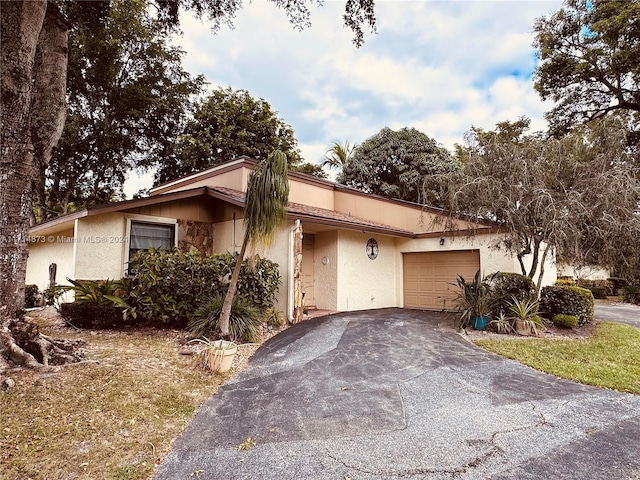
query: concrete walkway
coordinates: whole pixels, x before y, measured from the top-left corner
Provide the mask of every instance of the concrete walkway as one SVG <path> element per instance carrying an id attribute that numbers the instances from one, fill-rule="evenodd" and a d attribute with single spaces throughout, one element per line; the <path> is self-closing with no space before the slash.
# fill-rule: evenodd
<path id="1" fill-rule="evenodd" d="M 248 369 L 222 388 L 203 407 L 160 465 L 156 479 L 327 479 L 344 480 L 409 478 L 414 479 L 640 479 L 640 397 L 582 385 L 552 377 L 475 347 L 441 323 L 444 318 L 438 314 L 397 309 L 337 314 L 311 320 L 293 327 L 265 343 L 254 356 Z M 256 445 L 245 451 L 238 448 L 249 437 Z"/>

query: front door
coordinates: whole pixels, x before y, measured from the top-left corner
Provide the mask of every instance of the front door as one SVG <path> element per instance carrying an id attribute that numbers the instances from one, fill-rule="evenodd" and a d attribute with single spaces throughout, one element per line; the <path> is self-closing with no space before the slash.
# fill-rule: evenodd
<path id="1" fill-rule="evenodd" d="M 314 269 L 314 254 L 315 236 L 312 234 L 307 234 L 305 233 L 303 237 L 302 259 L 301 274 L 302 291 L 304 295 L 304 307 L 311 307 L 315 306 L 315 297 L 314 288 L 315 280 Z"/>

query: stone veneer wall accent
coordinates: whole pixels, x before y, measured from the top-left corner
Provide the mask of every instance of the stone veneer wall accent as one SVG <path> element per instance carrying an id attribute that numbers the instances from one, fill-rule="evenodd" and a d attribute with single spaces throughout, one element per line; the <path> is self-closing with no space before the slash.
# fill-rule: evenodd
<path id="1" fill-rule="evenodd" d="M 203 256 L 207 256 L 213 254 L 214 226 L 212 223 L 177 219 L 178 231 L 178 247 L 181 252 L 199 251 Z"/>

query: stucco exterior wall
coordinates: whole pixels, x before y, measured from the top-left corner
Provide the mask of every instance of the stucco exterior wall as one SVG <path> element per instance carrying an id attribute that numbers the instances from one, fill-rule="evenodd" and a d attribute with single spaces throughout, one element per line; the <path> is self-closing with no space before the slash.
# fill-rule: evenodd
<path id="1" fill-rule="evenodd" d="M 573 266 L 559 263 L 557 264 L 558 276 L 564 276 L 571 277 L 575 279 L 594 280 L 606 280 L 611 277 L 610 271 L 604 268 L 588 266 Z"/>
<path id="2" fill-rule="evenodd" d="M 303 204 L 331 210 L 334 208 L 334 192 L 332 188 L 329 188 L 299 181 L 289 178 L 290 191 L 289 196 L 289 201 L 295 203 Z"/>
<path id="3" fill-rule="evenodd" d="M 350 214 L 356 217 L 363 218 L 416 233 L 420 233 L 443 230 L 445 226 L 431 224 L 436 215 L 432 212 L 410 204 L 400 204 L 374 197 L 365 196 L 354 192 L 336 190 L 335 195 L 335 210 L 346 214 Z M 467 229 L 467 224 L 462 221 L 454 221 L 458 229 Z"/>
<path id="4" fill-rule="evenodd" d="M 397 297 L 395 288 L 397 272 L 396 264 L 397 260 L 395 242 L 393 238 L 350 231 L 343 230 L 338 231 L 337 256 L 338 273 L 337 284 L 337 311 L 349 311 L 365 309 L 393 307 L 397 305 Z M 378 242 L 379 248 L 378 256 L 374 261 L 368 258 L 366 250 L 367 241 L 373 237 Z"/>
<path id="5" fill-rule="evenodd" d="M 121 213 L 111 213 L 97 216 L 81 218 L 76 221 L 75 264 L 75 278 L 83 280 L 118 279 L 124 275 L 125 261 L 125 252 L 128 248 L 128 240 L 126 236 L 126 222 L 125 215 Z"/>
<path id="6" fill-rule="evenodd" d="M 213 253 L 222 253 L 239 251 L 242 244 L 244 231 L 242 219 L 216 223 L 214 227 Z"/>
<path id="7" fill-rule="evenodd" d="M 338 310 L 338 306 L 337 302 L 338 296 L 338 231 L 330 231 L 315 234 L 314 257 L 315 289 L 314 287 L 316 305 L 318 309 L 327 310 Z M 326 263 L 323 263 L 323 258 L 326 258 Z"/>
<path id="8" fill-rule="evenodd" d="M 36 284 L 41 292 L 49 286 L 49 265 L 54 262 L 57 266 L 56 283 L 60 285 L 68 285 L 67 278 L 75 279 L 74 260 L 74 252 L 73 231 L 70 230 L 51 235 L 43 242 L 32 242 L 29 246 L 29 256 L 27 265 L 26 280 L 26 284 Z"/>

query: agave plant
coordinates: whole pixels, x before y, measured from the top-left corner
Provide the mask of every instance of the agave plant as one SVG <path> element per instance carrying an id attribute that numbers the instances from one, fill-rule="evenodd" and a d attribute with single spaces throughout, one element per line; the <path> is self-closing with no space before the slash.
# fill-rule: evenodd
<path id="1" fill-rule="evenodd" d="M 514 331 L 513 321 L 504 314 L 504 312 L 500 312 L 497 317 L 493 318 L 489 323 L 491 325 L 496 329 L 497 333 L 502 333 L 506 334 L 510 333 Z"/>
<path id="2" fill-rule="evenodd" d="M 539 302 L 534 299 L 519 299 L 512 296 L 509 308 L 510 316 L 508 318 L 514 322 L 516 331 L 520 332 L 529 329 L 537 336 L 537 327 L 542 326 L 542 319 L 537 315 L 539 308 Z"/>

